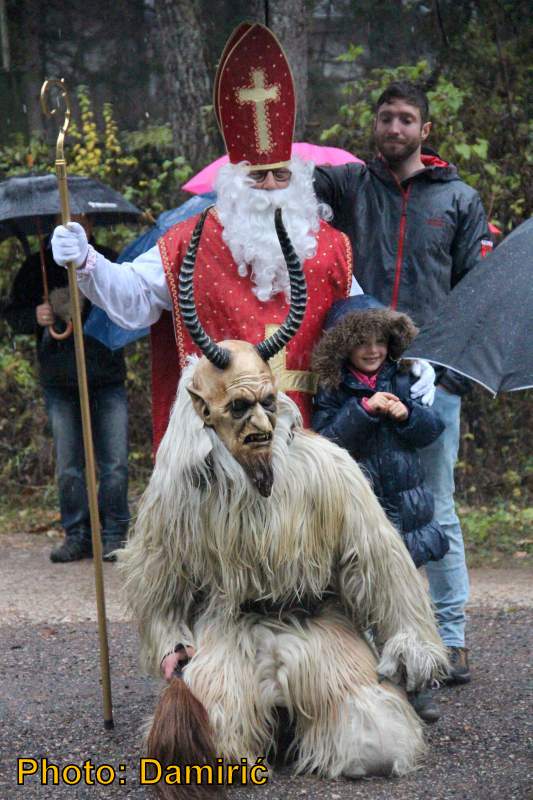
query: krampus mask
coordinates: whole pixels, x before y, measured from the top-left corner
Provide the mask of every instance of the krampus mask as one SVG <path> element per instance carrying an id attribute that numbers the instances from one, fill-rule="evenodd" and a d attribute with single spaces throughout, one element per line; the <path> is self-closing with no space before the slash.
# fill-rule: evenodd
<path id="1" fill-rule="evenodd" d="M 188 388 L 194 407 L 206 426 L 212 428 L 234 458 L 241 465 L 260 494 L 266 497 L 270 496 L 273 480 L 272 457 L 272 442 L 276 419 L 276 383 L 267 362 L 288 343 L 300 327 L 306 308 L 306 285 L 301 266 L 284 228 L 280 209 L 275 212 L 276 230 L 288 269 L 291 292 L 290 310 L 285 322 L 272 336 L 255 346 L 243 341 L 231 340 L 214 343 L 203 329 L 197 315 L 193 295 L 193 274 L 196 255 L 207 209 L 197 223 L 181 268 L 179 282 L 179 297 L 181 314 L 191 337 L 205 355 L 198 364 Z"/>

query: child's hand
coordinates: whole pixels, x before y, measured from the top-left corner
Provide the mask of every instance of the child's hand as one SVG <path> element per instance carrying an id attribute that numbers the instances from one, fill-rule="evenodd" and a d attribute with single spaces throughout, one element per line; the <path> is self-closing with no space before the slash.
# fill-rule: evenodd
<path id="1" fill-rule="evenodd" d="M 388 415 L 398 422 L 404 421 L 408 418 L 409 414 L 407 407 L 399 400 L 390 403 L 388 409 Z"/>
<path id="2" fill-rule="evenodd" d="M 374 413 L 383 414 L 388 414 L 391 403 L 399 402 L 399 399 L 393 394 L 389 392 L 378 392 L 367 399 L 367 405 Z"/>

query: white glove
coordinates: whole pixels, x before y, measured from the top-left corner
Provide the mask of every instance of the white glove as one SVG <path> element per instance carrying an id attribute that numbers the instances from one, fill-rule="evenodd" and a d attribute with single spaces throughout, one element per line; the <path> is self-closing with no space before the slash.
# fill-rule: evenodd
<path id="1" fill-rule="evenodd" d="M 54 261 L 59 265 L 65 267 L 70 263 L 74 263 L 75 267 L 79 268 L 83 266 L 86 260 L 88 252 L 88 241 L 84 228 L 78 222 L 69 222 L 67 226 L 61 225 L 55 228 L 51 242 Z"/>
<path id="2" fill-rule="evenodd" d="M 420 379 L 411 386 L 410 394 L 412 399 L 420 399 L 423 405 L 431 406 L 433 403 L 436 389 L 435 384 L 435 371 L 430 363 L 424 360 L 417 360 L 413 362 L 411 369 L 411 374 Z"/>

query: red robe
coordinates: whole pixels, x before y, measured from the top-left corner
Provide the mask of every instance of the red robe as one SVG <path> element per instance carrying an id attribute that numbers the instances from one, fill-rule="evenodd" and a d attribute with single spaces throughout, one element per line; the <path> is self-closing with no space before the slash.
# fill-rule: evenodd
<path id="1" fill-rule="evenodd" d="M 265 339 L 286 320 L 289 308 L 284 293 L 279 293 L 267 302 L 261 302 L 253 292 L 250 276 L 240 277 L 229 249 L 222 240 L 222 227 L 216 214 L 211 210 L 205 222 L 198 250 L 194 275 L 194 293 L 199 319 L 207 334 L 216 342 L 229 339 L 240 339 L 256 344 Z M 321 221 L 316 256 L 304 263 L 308 300 L 304 319 L 298 332 L 285 348 L 269 362 L 278 380 L 278 388 L 288 394 L 299 406 L 306 426 L 310 425 L 312 396 L 316 392 L 317 378 L 309 369 L 312 350 L 322 332 L 323 322 L 332 303 L 349 295 L 352 273 L 351 249 L 348 237 Z M 167 425 L 179 378 L 188 354 L 202 354 L 191 340 L 180 315 L 178 303 L 178 276 L 198 215 L 172 227 L 158 242 L 173 308 L 172 315 L 166 311 L 151 330 L 152 342 L 152 403 L 154 446 L 156 452 Z"/>

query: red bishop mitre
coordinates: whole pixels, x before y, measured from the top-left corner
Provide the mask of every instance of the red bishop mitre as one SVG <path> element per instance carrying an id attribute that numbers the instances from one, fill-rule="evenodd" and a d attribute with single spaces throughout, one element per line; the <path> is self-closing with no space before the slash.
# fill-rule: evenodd
<path id="1" fill-rule="evenodd" d="M 257 168 L 277 168 L 286 166 L 290 162 L 295 119 L 295 96 L 293 80 L 287 59 L 278 40 L 268 28 L 259 24 L 242 23 L 235 29 L 224 48 L 215 80 L 214 93 L 214 103 L 215 111 L 231 163 L 235 164 L 244 161 Z"/>

